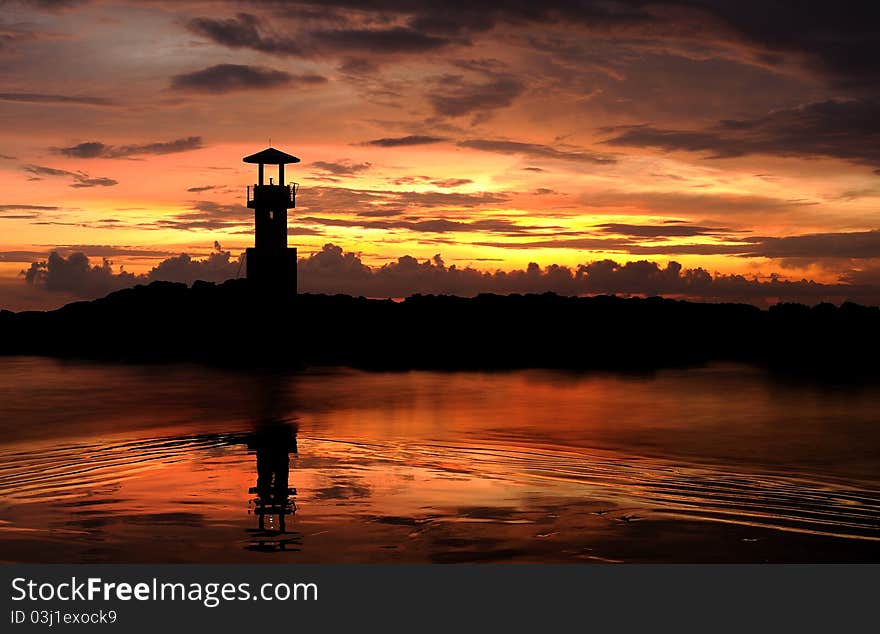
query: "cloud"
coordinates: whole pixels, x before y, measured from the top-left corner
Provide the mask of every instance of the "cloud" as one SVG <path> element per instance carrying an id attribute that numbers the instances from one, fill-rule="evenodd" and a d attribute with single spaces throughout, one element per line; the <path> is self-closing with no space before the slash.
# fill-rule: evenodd
<path id="1" fill-rule="evenodd" d="M 204 259 L 196 259 L 185 253 L 165 259 L 145 274 L 136 275 L 123 270 L 115 271 L 112 262 L 105 256 L 100 264 L 93 264 L 84 252 L 75 252 L 66 256 L 53 250 L 46 260 L 33 262 L 24 273 L 25 282 L 33 287 L 52 292 L 69 294 L 82 299 L 97 298 L 119 289 L 155 281 L 170 281 L 191 283 L 197 280 L 220 282 L 235 277 L 241 270 L 240 258 L 233 261 L 230 252 L 224 251 L 219 243 L 215 242 L 213 252 Z M 106 247 L 108 253 L 122 253 L 118 248 Z"/>
<path id="2" fill-rule="evenodd" d="M 320 250 L 299 260 L 299 285 L 301 292 L 322 293 L 342 293 L 371 297 L 405 297 L 416 293 L 472 296 L 482 293 L 536 293 L 553 292 L 563 295 L 612 294 L 674 297 L 705 301 L 735 301 L 766 305 L 782 301 L 796 301 L 812 304 L 822 301 L 856 301 L 869 304 L 880 303 L 880 278 L 868 269 L 852 272 L 853 283 L 823 284 L 807 280 L 787 281 L 773 275 L 763 278 L 736 275 L 712 274 L 701 268 L 686 269 L 674 261 L 664 266 L 645 260 L 622 263 L 611 260 L 592 261 L 571 267 L 552 264 L 544 268 L 533 262 L 523 269 L 488 271 L 446 264 L 439 254 L 423 262 L 407 255 L 377 268 L 364 264 L 360 256 L 328 243 Z M 25 273 L 25 281 L 35 288 L 82 298 L 93 298 L 124 287 L 156 280 L 174 281 L 191 283 L 199 279 L 218 282 L 241 275 L 242 262 L 215 243 L 214 252 L 202 260 L 183 254 L 165 259 L 146 274 L 138 275 L 115 270 L 107 258 L 94 266 L 83 252 L 64 256 L 53 251 L 45 261 L 34 262 Z"/>
<path id="3" fill-rule="evenodd" d="M 220 64 L 198 71 L 177 75 L 172 78 L 171 88 L 179 90 L 208 93 L 224 93 L 252 89 L 273 89 L 291 84 L 295 80 L 294 76 L 284 71 L 276 70 L 265 67 L 234 64 Z M 307 76 L 315 80 L 309 83 L 320 83 L 319 76 Z"/>
<path id="4" fill-rule="evenodd" d="M 162 155 L 182 152 L 204 148 L 201 136 L 191 136 L 169 141 L 115 146 L 96 141 L 80 143 L 69 147 L 54 148 L 55 152 L 68 157 L 89 159 L 94 158 L 126 158 L 139 155 Z"/>
<path id="5" fill-rule="evenodd" d="M 153 249 L 137 247 L 112 245 L 95 245 L 75 244 L 73 245 L 54 245 L 49 249 L 38 251 L 31 250 L 21 251 L 0 251 L 0 261 L 11 262 L 24 262 L 31 263 L 36 259 L 47 258 L 51 252 L 55 252 L 62 256 L 78 253 L 91 257 L 108 258 L 119 256 L 131 256 L 141 258 L 163 258 L 173 254 L 166 250 Z"/>
<path id="6" fill-rule="evenodd" d="M 60 207 L 54 206 L 23 204 L 4 204 L 0 206 L 0 212 L 13 211 L 56 211 L 60 209 Z"/>
<path id="7" fill-rule="evenodd" d="M 301 222 L 340 227 L 360 227 L 385 230 L 402 229 L 417 232 L 442 233 L 457 232 L 471 232 L 502 233 L 506 235 L 516 235 L 537 230 L 543 231 L 562 229 L 557 226 L 523 225 L 507 219 L 484 219 L 469 221 L 456 221 L 445 219 L 413 220 L 371 220 L 359 218 L 350 220 L 346 219 L 307 216 L 300 219 Z"/>
<path id="8" fill-rule="evenodd" d="M 364 142 L 362 145 L 385 147 L 399 147 L 432 144 L 443 142 L 447 140 L 446 138 L 426 135 L 409 135 L 401 137 L 388 137 L 376 139 Z"/>
<path id="9" fill-rule="evenodd" d="M 407 53 L 420 53 L 434 50 L 448 46 L 453 41 L 447 38 L 432 36 L 408 27 L 395 26 L 390 28 L 368 29 L 339 29 L 314 31 L 309 34 L 311 39 L 319 48 L 329 52 L 340 53 L 354 53 L 359 52 L 384 54 Z"/>
<path id="10" fill-rule="evenodd" d="M 98 106 L 110 106 L 116 103 L 109 99 L 91 96 L 73 95 L 66 95 L 38 93 L 6 92 L 0 94 L 0 101 L 45 104 L 68 104 Z"/>
<path id="11" fill-rule="evenodd" d="M 370 297 L 404 297 L 415 293 L 471 296 L 481 293 L 533 293 L 554 292 L 564 295 L 607 294 L 661 295 L 708 301 L 740 301 L 763 305 L 784 301 L 815 303 L 825 300 L 859 300 L 865 303 L 877 303 L 880 299 L 880 287 L 839 284 L 821 284 L 807 280 L 785 281 L 774 276 L 764 279 L 734 275 L 713 275 L 701 268 L 685 269 L 674 261 L 664 267 L 654 262 L 642 261 L 619 263 L 611 260 L 593 261 L 573 267 L 550 265 L 543 268 L 534 263 L 525 268 L 511 271 L 484 271 L 467 267 L 447 266 L 439 255 L 423 262 L 406 255 L 380 267 L 368 267 L 355 253 L 347 253 L 334 244 L 326 244 L 323 249 L 299 261 L 299 288 L 303 292 L 345 293 Z"/>
<path id="12" fill-rule="evenodd" d="M 79 174 L 73 176 L 76 181 L 70 186 L 74 188 L 86 188 L 100 186 L 114 186 L 118 184 L 118 181 L 105 177 L 96 177 L 94 178 Z"/>
<path id="13" fill-rule="evenodd" d="M 474 183 L 473 179 L 463 178 L 434 178 L 429 176 L 419 175 L 412 175 L 410 176 L 404 176 L 395 178 L 390 181 L 396 185 L 429 184 L 442 189 L 454 188 Z"/>
<path id="14" fill-rule="evenodd" d="M 17 212 L 0 209 L 0 220 L 31 220 L 39 218 L 39 214 L 32 211 L 21 211 Z"/>
<path id="15" fill-rule="evenodd" d="M 218 19 L 206 17 L 195 18 L 186 24 L 190 31 L 220 45 L 235 49 L 245 48 L 281 56 L 309 57 L 318 54 L 381 54 L 418 53 L 440 49 L 452 43 L 450 39 L 427 34 L 419 30 L 403 26 L 392 26 L 385 28 L 339 28 L 295 31 L 295 35 L 278 34 L 256 15 L 240 12 L 233 18 Z"/>
<path id="16" fill-rule="evenodd" d="M 446 76 L 437 81 L 427 98 L 437 114 L 450 117 L 457 117 L 474 113 L 481 113 L 510 106 L 516 98 L 524 92 L 526 86 L 521 80 L 509 75 L 496 76 L 486 83 L 474 83 L 463 81 L 459 76 Z"/>
<path id="17" fill-rule="evenodd" d="M 518 249 L 546 248 L 583 250 L 590 249 L 618 251 L 634 255 L 734 255 L 744 257 L 759 257 L 784 260 L 799 260 L 803 263 L 832 260 L 857 260 L 880 259 L 880 230 L 832 233 L 819 233 L 780 237 L 729 235 L 739 233 L 727 228 L 681 224 L 643 225 L 608 223 L 594 227 L 601 233 L 626 236 L 624 240 L 609 240 L 604 238 L 584 237 L 512 242 L 479 242 L 474 244 L 499 248 Z M 681 244 L 665 242 L 645 245 L 631 239 L 660 239 L 670 237 L 690 237 L 706 236 L 723 240 L 722 242 Z"/>
<path id="18" fill-rule="evenodd" d="M 806 5 L 796 2 L 784 2 L 757 4 L 703 1 L 694 4 L 695 11 L 704 11 L 717 20 L 719 26 L 708 30 L 707 39 L 726 29 L 728 38 L 735 37 L 750 53 L 755 62 L 772 66 L 781 66 L 790 58 L 817 75 L 829 79 L 835 86 L 877 92 L 876 78 L 880 70 L 880 53 L 875 45 L 877 12 L 875 5 L 855 3 L 844 11 L 833 5 L 821 3 Z"/>
<path id="19" fill-rule="evenodd" d="M 197 230 L 205 230 L 209 231 L 239 227 L 253 223 L 253 212 L 245 206 L 240 204 L 225 204 L 208 200 L 192 201 L 189 210 L 170 217 L 162 217 L 142 227 L 146 229 L 169 229 L 190 231 Z"/>
<path id="20" fill-rule="evenodd" d="M 27 165 L 22 168 L 26 171 L 39 176 L 73 176 L 72 172 L 65 170 L 36 165 Z"/>
<path id="21" fill-rule="evenodd" d="M 681 224 L 639 225 L 620 223 L 607 223 L 595 226 L 597 229 L 605 233 L 616 234 L 644 238 L 669 237 L 715 236 L 725 233 L 730 233 L 732 229 Z"/>
<path id="22" fill-rule="evenodd" d="M 146 274 L 147 281 L 167 281 L 184 282 L 190 284 L 198 280 L 220 282 L 237 276 L 242 270 L 241 256 L 233 260 L 230 252 L 224 251 L 219 243 L 215 241 L 214 250 L 210 255 L 202 259 L 194 259 L 186 253 L 164 260 Z"/>
<path id="23" fill-rule="evenodd" d="M 880 229 L 870 231 L 833 233 L 817 233 L 783 237 L 761 237 L 745 238 L 744 240 L 754 244 L 746 255 L 773 258 L 802 258 L 814 260 L 831 258 L 852 259 L 867 259 L 880 258 Z"/>
<path id="24" fill-rule="evenodd" d="M 97 257 L 134 256 L 144 258 L 164 257 L 170 255 L 169 251 L 165 250 L 153 249 L 120 245 L 101 245 L 79 244 L 74 244 L 70 245 L 53 245 L 52 250 L 62 254 L 73 253 L 83 253 L 90 257 Z"/>
<path id="25" fill-rule="evenodd" d="M 62 208 L 55 206 L 36 205 L 24 204 L 5 204 L 0 206 L 0 220 L 34 220 L 41 217 L 42 212 L 58 211 Z"/>
<path id="26" fill-rule="evenodd" d="M 74 253 L 66 257 L 56 252 L 52 252 L 45 261 L 33 262 L 25 273 L 25 279 L 28 284 L 53 292 L 65 292 L 81 298 L 100 297 L 110 292 L 134 285 L 137 281 L 137 276 L 123 271 L 114 272 L 111 262 L 105 258 L 100 265 L 92 265 L 84 253 Z"/>
<path id="27" fill-rule="evenodd" d="M 442 191 L 403 191 L 384 189 L 355 189 L 343 187 L 310 187 L 307 195 L 297 207 L 307 209 L 309 213 L 323 213 L 327 214 L 354 213 L 364 215 L 394 215 L 406 209 L 430 209 L 438 207 L 461 208 L 469 208 L 494 205 L 507 202 L 510 198 L 505 192 L 477 192 L 473 193 Z"/>
<path id="28" fill-rule="evenodd" d="M 482 151 L 506 154 L 517 154 L 530 157 L 598 164 L 611 164 L 617 162 L 614 158 L 584 150 L 560 149 L 541 144 L 502 140 L 484 139 L 473 139 L 459 142 L 458 146 Z M 525 168 L 533 171 L 538 168 Z"/>
<path id="29" fill-rule="evenodd" d="M 329 173 L 336 175 L 351 175 L 368 170 L 371 166 L 370 162 L 354 163 L 347 159 L 341 159 L 335 162 L 317 161 L 311 163 L 312 166 Z"/>
<path id="30" fill-rule="evenodd" d="M 435 179 L 428 181 L 434 186 L 442 188 L 453 188 L 473 183 L 472 179 L 464 178 L 451 178 L 449 179 Z"/>
<path id="31" fill-rule="evenodd" d="M 299 56 L 304 54 L 302 47 L 295 39 L 289 37 L 267 36 L 262 34 L 260 30 L 260 20 L 254 15 L 240 12 L 235 18 L 217 19 L 202 17 L 194 18 L 187 24 L 187 28 L 194 33 L 202 36 L 216 43 L 233 49 L 248 48 L 268 53 Z"/>
<path id="32" fill-rule="evenodd" d="M 19 0 L 19 1 L 37 8 L 53 11 L 61 10 L 83 5 L 91 0 Z"/>
<path id="33" fill-rule="evenodd" d="M 607 208 L 634 208 L 655 214 L 659 212 L 684 215 L 697 214 L 704 216 L 712 214 L 723 217 L 752 215 L 764 217 L 768 214 L 796 211 L 815 204 L 811 200 L 788 199 L 749 194 L 729 193 L 716 193 L 708 194 L 677 191 L 640 191 L 630 192 L 615 190 L 607 190 L 586 193 L 578 197 L 578 202 L 587 207 L 596 209 Z"/>
<path id="34" fill-rule="evenodd" d="M 605 129 L 615 135 L 603 142 L 611 146 L 650 147 L 670 151 L 707 152 L 710 158 L 730 158 L 758 154 L 807 158 L 827 157 L 840 159 L 880 168 L 880 100 L 828 100 L 775 111 L 764 116 L 748 119 L 726 120 L 703 130 L 664 129 L 648 125 L 625 126 Z"/>
<path id="35" fill-rule="evenodd" d="M 456 3 L 451 7 L 426 0 L 374 2 L 303 0 L 296 2 L 221 2 L 219 8 L 248 6 L 253 13 L 242 12 L 232 17 L 199 16 L 186 23 L 189 31 L 219 45 L 234 49 L 248 49 L 276 55 L 297 56 L 344 54 L 353 57 L 375 54 L 418 54 L 471 44 L 474 36 L 547 33 L 550 38 L 564 30 L 594 49 L 609 41 L 634 54 L 669 52 L 682 58 L 701 59 L 714 56 L 777 72 L 807 74 L 842 89 L 877 93 L 876 78 L 880 69 L 880 56 L 875 45 L 876 8 L 870 3 L 850 3 L 845 12 L 832 3 L 736 3 L 713 0 L 657 0 L 653 2 L 613 2 L 599 0 L 498 3 L 484 2 Z M 72 5 L 76 0 L 31 0 L 37 6 L 47 7 Z M 254 15 L 264 11 L 265 19 Z"/>
<path id="36" fill-rule="evenodd" d="M 80 171 L 76 172 L 65 170 L 30 164 L 23 167 L 24 170 L 38 177 L 47 176 L 61 176 L 73 178 L 74 182 L 70 186 L 74 188 L 86 188 L 98 186 L 115 186 L 119 182 L 109 177 L 90 177 L 87 173 Z"/>

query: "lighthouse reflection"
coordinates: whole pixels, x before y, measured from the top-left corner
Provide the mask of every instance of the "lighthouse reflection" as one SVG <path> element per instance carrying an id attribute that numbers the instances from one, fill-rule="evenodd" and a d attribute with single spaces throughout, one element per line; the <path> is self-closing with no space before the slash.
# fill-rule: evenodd
<path id="1" fill-rule="evenodd" d="M 254 496 L 248 502 L 248 512 L 256 517 L 257 528 L 248 529 L 249 539 L 246 549 L 263 551 L 298 550 L 301 545 L 301 536 L 297 533 L 287 533 L 288 517 L 296 512 L 296 488 L 290 486 L 290 473 L 291 455 L 297 456 L 297 429 L 295 424 L 281 420 L 268 420 L 258 424 L 256 430 L 246 438 L 248 452 L 254 452 L 256 459 L 256 485 L 249 488 L 248 493 Z"/>

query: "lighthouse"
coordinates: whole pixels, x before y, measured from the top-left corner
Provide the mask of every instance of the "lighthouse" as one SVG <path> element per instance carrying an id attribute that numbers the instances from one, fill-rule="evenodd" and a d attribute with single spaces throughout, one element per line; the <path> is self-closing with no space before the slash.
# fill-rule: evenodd
<path id="1" fill-rule="evenodd" d="M 297 249 L 287 247 L 287 210 L 295 207 L 297 183 L 285 183 L 285 164 L 300 163 L 299 158 L 271 147 L 243 158 L 244 163 L 258 164 L 258 181 L 247 188 L 247 206 L 254 210 L 255 228 L 255 245 L 246 251 L 246 263 L 247 279 L 252 281 L 260 289 L 280 294 L 297 293 Z M 270 176 L 268 185 L 264 179 L 264 165 L 278 165 L 277 182 Z"/>

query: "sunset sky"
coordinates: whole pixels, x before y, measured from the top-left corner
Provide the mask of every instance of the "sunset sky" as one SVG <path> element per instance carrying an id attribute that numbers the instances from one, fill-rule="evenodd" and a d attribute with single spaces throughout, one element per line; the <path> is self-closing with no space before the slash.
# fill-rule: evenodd
<path id="1" fill-rule="evenodd" d="M 559 290 L 545 267 L 649 261 L 650 276 L 670 272 L 670 260 L 713 277 L 747 284 L 791 279 L 811 299 L 880 299 L 880 19 L 876 9 L 793 1 L 524 2 L 332 1 L 215 1 L 9 0 L 0 2 L 0 126 L 0 308 L 49 308 L 99 291 L 76 275 L 103 280 L 103 291 L 144 279 L 164 260 L 171 279 L 182 252 L 198 260 L 214 253 L 215 278 L 236 276 L 240 251 L 252 244 L 252 212 L 244 207 L 246 185 L 255 182 L 255 169 L 240 159 L 271 144 L 302 158 L 286 174 L 301 186 L 290 224 L 290 245 L 299 248 L 306 290 L 352 290 L 345 275 L 384 267 L 388 278 L 417 261 L 431 260 L 418 275 L 467 268 L 528 274 L 529 263 L 538 263 L 540 279 L 527 290 Z M 615 269 L 612 287 L 585 284 L 582 289 L 635 294 L 668 287 L 631 280 L 642 268 Z M 66 259 L 80 252 L 91 262 L 85 271 L 38 265 L 29 283 L 22 273 L 53 250 Z M 447 288 L 377 284 L 371 294 L 395 295 Z M 706 292 L 693 297 L 750 299 L 748 293 Z M 764 300 L 782 297 L 762 290 Z"/>

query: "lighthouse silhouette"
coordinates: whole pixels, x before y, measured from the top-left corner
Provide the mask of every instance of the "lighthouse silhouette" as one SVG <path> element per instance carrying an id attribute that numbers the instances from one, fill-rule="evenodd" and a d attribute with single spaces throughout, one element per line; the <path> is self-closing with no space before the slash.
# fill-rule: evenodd
<path id="1" fill-rule="evenodd" d="M 287 247 L 287 210 L 294 208 L 298 184 L 293 182 L 286 184 L 284 170 L 286 164 L 299 163 L 301 159 L 269 146 L 269 148 L 243 158 L 244 163 L 258 164 L 258 182 L 247 189 L 247 207 L 254 209 L 255 225 L 255 245 L 246 251 L 247 279 L 262 290 L 280 293 L 297 293 L 297 249 Z M 268 185 L 264 181 L 264 165 L 278 165 L 277 184 L 270 176 Z"/>

